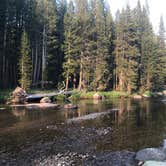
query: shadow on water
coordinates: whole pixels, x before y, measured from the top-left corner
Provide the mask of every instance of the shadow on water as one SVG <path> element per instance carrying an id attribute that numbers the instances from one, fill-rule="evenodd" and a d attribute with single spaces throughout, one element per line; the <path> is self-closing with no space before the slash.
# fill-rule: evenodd
<path id="1" fill-rule="evenodd" d="M 100 139 L 95 141 L 92 146 L 95 146 L 96 151 L 101 151 L 99 152 L 107 151 L 124 150 L 128 150 L 135 151 L 145 147 L 158 146 L 162 144 L 164 138 L 166 138 L 166 105 L 158 100 L 144 100 L 120 99 L 114 99 L 110 100 L 100 101 L 86 100 L 82 100 L 78 102 L 78 109 L 74 110 L 66 110 L 62 108 L 55 110 L 50 110 L 46 111 L 42 110 L 29 111 L 25 109 L 12 108 L 8 108 L 5 110 L 0 112 L 0 152 L 11 152 L 15 153 L 28 147 L 39 142 L 43 143 L 45 142 L 54 141 L 64 138 L 69 128 L 78 127 L 87 129 L 92 128 L 104 128 L 111 127 L 112 131 Z M 113 111 L 103 117 L 80 122 L 77 124 L 73 124 L 67 125 L 66 122 L 67 119 L 71 119 L 75 117 L 79 117 L 93 113 L 108 111 L 112 109 L 117 109 L 120 111 Z M 54 130 L 49 130 L 47 126 L 52 126 L 56 126 Z M 72 130 L 70 130 L 71 134 L 72 136 Z M 81 139 L 81 132 L 80 137 Z"/>

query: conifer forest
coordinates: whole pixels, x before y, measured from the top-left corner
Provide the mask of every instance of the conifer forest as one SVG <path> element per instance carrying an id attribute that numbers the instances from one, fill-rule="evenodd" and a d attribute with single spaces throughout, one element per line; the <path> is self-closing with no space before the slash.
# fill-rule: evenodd
<path id="1" fill-rule="evenodd" d="M 166 83 L 166 57 L 165 30 L 163 17 L 160 18 L 159 33 L 155 34 L 149 16 L 149 11 L 148 6 L 144 6 L 138 1 L 134 9 L 127 5 L 121 10 L 116 12 L 116 17 L 112 16 L 108 2 L 105 0 L 72 0 L 68 1 L 64 0 L 0 0 L 0 89 L 10 89 L 19 85 L 25 89 L 30 88 L 57 88 L 74 89 L 90 91 L 101 91 L 110 90 L 125 91 L 131 93 L 141 91 L 161 91 Z"/>

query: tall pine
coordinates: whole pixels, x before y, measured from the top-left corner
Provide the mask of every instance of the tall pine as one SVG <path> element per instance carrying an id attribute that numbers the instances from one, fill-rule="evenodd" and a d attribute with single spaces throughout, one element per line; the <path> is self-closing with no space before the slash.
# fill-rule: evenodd
<path id="1" fill-rule="evenodd" d="M 21 50 L 20 52 L 21 56 L 19 60 L 19 64 L 20 78 L 19 82 L 22 88 L 25 89 L 29 89 L 29 88 L 31 84 L 31 79 L 32 69 L 32 65 L 30 55 L 30 49 L 28 41 L 27 33 L 25 31 L 22 33 L 21 44 Z"/>

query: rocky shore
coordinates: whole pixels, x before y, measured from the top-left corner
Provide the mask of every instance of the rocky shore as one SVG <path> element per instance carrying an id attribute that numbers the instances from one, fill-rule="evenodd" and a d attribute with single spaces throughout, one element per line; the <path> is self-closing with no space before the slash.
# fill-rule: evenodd
<path id="1" fill-rule="evenodd" d="M 10 166 L 69 166 L 76 166 L 80 165 L 87 166 L 110 166 L 108 165 L 115 166 L 130 166 L 137 165 L 137 162 L 135 160 L 135 153 L 133 152 L 126 151 L 106 152 L 102 152 L 97 150 L 96 143 L 103 140 L 103 138 L 108 136 L 108 135 L 112 134 L 112 129 L 109 127 L 103 128 L 88 127 L 90 128 L 75 126 L 69 126 L 66 128 L 62 127 L 58 127 L 54 125 L 46 126 L 46 130 L 51 130 L 60 133 L 60 138 L 56 136 L 49 142 L 45 142 L 39 141 L 38 143 L 32 144 L 27 148 L 23 148 L 19 152 L 15 153 L 9 153 L 4 150 L 0 149 L 0 165 L 3 166 L 9 165 Z"/>

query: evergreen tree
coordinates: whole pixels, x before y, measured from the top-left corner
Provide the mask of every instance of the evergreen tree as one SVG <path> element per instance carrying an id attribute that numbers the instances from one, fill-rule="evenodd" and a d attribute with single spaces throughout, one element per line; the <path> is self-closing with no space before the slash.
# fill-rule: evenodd
<path id="1" fill-rule="evenodd" d="M 160 47 L 165 48 L 165 38 L 166 40 L 165 35 L 165 31 L 166 33 L 163 19 L 163 16 L 160 17 L 159 31 L 159 41 Z"/>
<path id="2" fill-rule="evenodd" d="M 141 74 L 141 91 L 150 90 L 151 90 L 152 86 L 152 81 L 154 66 L 155 63 L 154 58 L 156 50 L 155 42 L 155 38 L 152 27 L 151 23 L 150 23 L 147 10 L 146 10 L 144 6 L 143 11 L 143 28 L 141 44 L 141 54 L 142 52 L 141 59 L 141 69 L 142 67 Z"/>
<path id="3" fill-rule="evenodd" d="M 76 80 L 76 75 L 78 67 L 77 54 L 78 50 L 76 48 L 76 41 L 75 43 L 76 37 L 76 20 L 75 16 L 74 5 L 72 1 L 70 1 L 67 12 L 65 15 L 64 22 L 65 31 L 64 36 L 65 34 L 65 40 L 64 44 L 65 48 L 65 62 L 63 63 L 63 67 L 64 73 L 63 73 L 66 79 L 65 87 L 67 91 L 69 84 L 69 82 L 73 84 L 74 85 L 70 85 L 71 86 L 75 88 L 76 88 L 76 84 L 75 86 Z"/>
<path id="4" fill-rule="evenodd" d="M 87 66 L 89 66 L 90 58 L 91 39 L 90 38 L 91 34 L 90 17 L 90 13 L 89 9 L 88 2 L 87 0 L 76 0 L 76 12 L 77 30 L 77 35 L 76 40 L 77 44 L 76 48 L 78 49 L 79 61 L 79 82 L 78 89 L 81 90 L 89 88 L 87 86 L 89 75 L 87 70 Z"/>
<path id="5" fill-rule="evenodd" d="M 24 31 L 22 35 L 21 42 L 21 50 L 20 52 L 21 56 L 19 62 L 20 79 L 19 82 L 22 88 L 24 89 L 28 89 L 30 87 L 31 83 L 31 79 L 32 65 L 30 55 L 30 49 L 28 41 L 28 38 L 26 32 Z"/>
<path id="6" fill-rule="evenodd" d="M 96 35 L 96 64 L 95 75 L 94 84 L 94 88 L 98 90 L 104 90 L 107 88 L 107 84 L 109 79 L 109 66 L 107 62 L 110 56 L 109 48 L 110 44 L 111 30 L 110 32 L 111 25 L 110 20 L 111 18 L 107 10 L 107 14 L 105 11 L 106 10 L 105 5 L 103 0 L 96 0 L 95 16 L 96 20 L 95 19 Z"/>
<path id="7" fill-rule="evenodd" d="M 116 39 L 115 44 L 116 42 L 115 53 L 116 73 L 116 89 L 120 90 L 121 91 L 127 91 L 130 93 L 136 90 L 137 89 L 138 69 L 138 59 L 140 55 L 138 49 L 136 45 L 136 39 L 137 41 L 136 34 L 136 28 L 133 19 L 132 15 L 132 11 L 130 9 L 128 5 L 126 9 L 127 10 L 122 10 L 122 12 L 118 18 L 116 27 L 117 25 L 116 34 Z"/>

